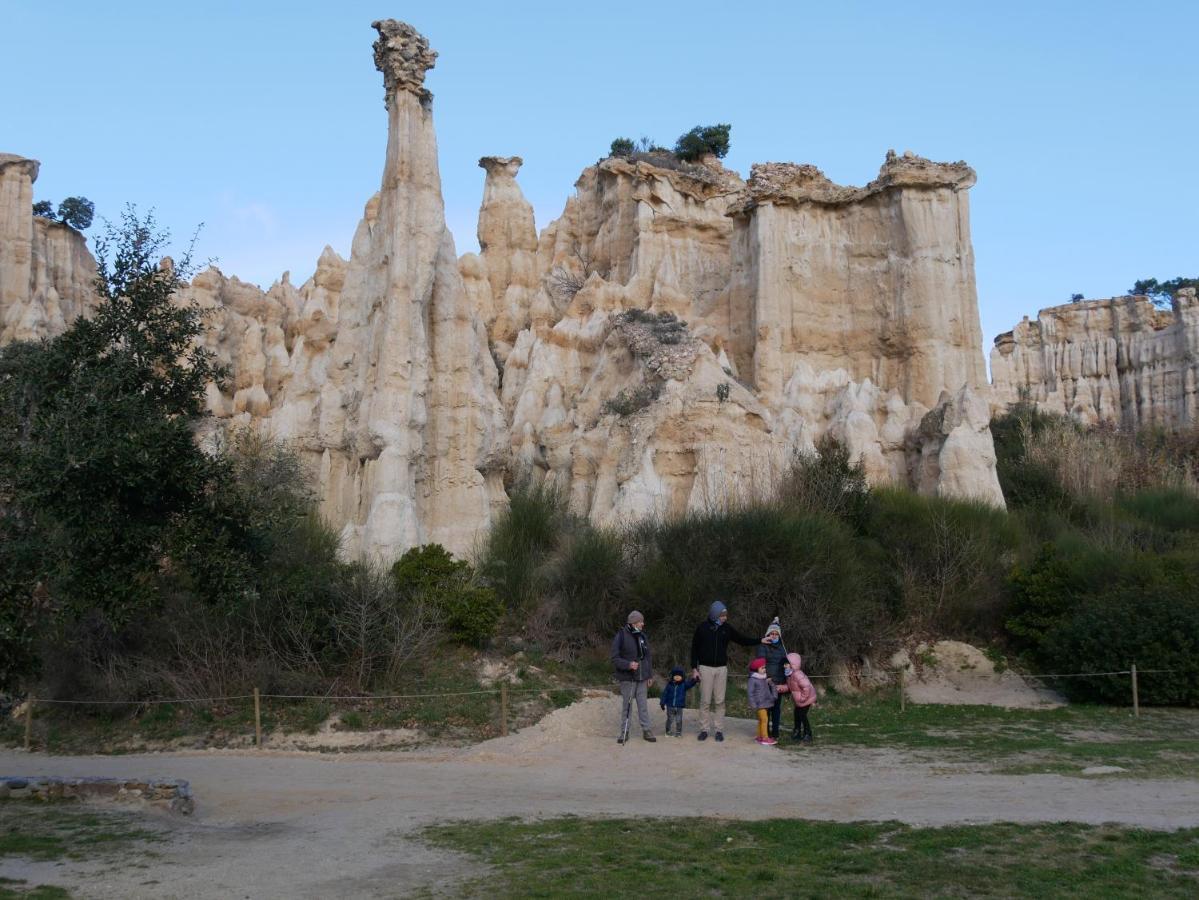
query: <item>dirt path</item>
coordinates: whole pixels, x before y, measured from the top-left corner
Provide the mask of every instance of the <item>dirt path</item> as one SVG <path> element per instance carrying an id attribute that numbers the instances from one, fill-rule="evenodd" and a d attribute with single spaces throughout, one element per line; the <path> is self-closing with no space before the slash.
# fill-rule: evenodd
<path id="1" fill-rule="evenodd" d="M 750 721 L 731 719 L 724 744 L 660 737 L 655 745 L 637 739 L 622 749 L 614 742 L 618 713 L 614 699 L 587 699 L 520 733 L 464 750 L 340 755 L 241 751 L 94 757 L 52 757 L 0 751 L 0 774 L 96 775 L 187 778 L 198 801 L 194 818 L 165 820 L 173 840 L 155 848 L 147 868 L 35 865 L 0 861 L 0 875 L 68 887 L 84 898 L 396 897 L 420 885 L 443 883 L 464 864 L 407 840 L 404 835 L 422 824 L 460 818 L 533 817 L 569 814 L 596 816 L 722 816 L 732 818 L 800 817 L 835 820 L 897 820 L 914 824 L 1026 821 L 1116 822 L 1158 828 L 1199 826 L 1199 782 L 1070 779 L 1057 776 L 995 776 L 946 772 L 888 751 L 813 750 L 798 754 L 754 745 Z"/>

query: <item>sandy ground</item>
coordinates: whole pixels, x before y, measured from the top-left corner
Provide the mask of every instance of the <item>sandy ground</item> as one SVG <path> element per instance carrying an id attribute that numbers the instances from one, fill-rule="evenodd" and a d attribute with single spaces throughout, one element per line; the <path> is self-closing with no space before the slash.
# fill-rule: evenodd
<path id="1" fill-rule="evenodd" d="M 1199 826 L 1199 782 L 1071 779 L 1057 776 L 989 776 L 932 766 L 894 752 L 811 749 L 800 753 L 756 746 L 749 720 L 729 720 L 724 744 L 696 743 L 693 718 L 681 739 L 660 737 L 654 745 L 635 738 L 626 748 L 615 744 L 619 713 L 615 698 L 589 698 L 520 733 L 459 750 L 321 755 L 289 751 L 218 751 L 102 757 L 52 757 L 0 751 L 0 774 L 90 775 L 187 778 L 192 783 L 198 807 L 193 818 L 158 817 L 170 840 L 152 847 L 153 857 L 102 864 L 37 864 L 0 860 L 0 876 L 66 886 L 83 898 L 398 897 L 421 885 L 452 889 L 453 881 L 474 871 L 466 860 L 426 848 L 407 837 L 418 826 L 437 821 L 510 816 L 715 816 L 739 819 L 789 816 L 831 820 L 896 820 L 916 824 L 1035 821 L 1115 822 L 1158 828 Z"/>

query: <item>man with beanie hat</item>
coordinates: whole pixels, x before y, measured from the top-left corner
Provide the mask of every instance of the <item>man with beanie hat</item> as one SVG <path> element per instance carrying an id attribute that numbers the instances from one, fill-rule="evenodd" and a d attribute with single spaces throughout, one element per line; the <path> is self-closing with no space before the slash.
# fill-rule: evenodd
<path id="1" fill-rule="evenodd" d="M 747 647 L 759 644 L 757 639 L 743 635 L 727 623 L 728 613 L 725 604 L 715 600 L 710 606 L 708 618 L 698 625 L 693 638 L 691 652 L 691 665 L 694 676 L 700 678 L 700 729 L 698 740 L 706 740 L 710 729 L 714 727 L 716 741 L 722 741 L 728 668 L 727 648 L 730 641 Z M 715 709 L 714 718 L 710 708 L 714 703 Z"/>
<path id="2" fill-rule="evenodd" d="M 617 742 L 623 742 L 627 736 L 624 730 L 624 716 L 629 715 L 632 701 L 636 699 L 639 723 L 646 741 L 656 742 L 651 727 L 647 702 L 647 691 L 653 677 L 652 666 L 652 656 L 644 630 L 644 616 L 637 610 L 628 615 L 626 625 L 616 633 L 612 645 L 611 658 L 616 678 L 620 684 L 622 700 L 622 732 Z"/>

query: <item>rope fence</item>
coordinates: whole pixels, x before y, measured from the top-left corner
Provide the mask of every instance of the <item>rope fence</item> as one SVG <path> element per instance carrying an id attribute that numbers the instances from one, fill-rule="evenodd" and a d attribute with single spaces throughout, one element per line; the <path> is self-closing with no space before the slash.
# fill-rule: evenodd
<path id="1" fill-rule="evenodd" d="M 26 752 L 31 750 L 35 706 L 127 706 L 141 707 L 182 704 L 214 704 L 254 700 L 255 746 L 263 746 L 261 706 L 262 700 L 366 702 L 419 700 L 488 695 L 500 698 L 499 730 L 502 737 L 509 732 L 509 699 L 510 695 L 547 694 L 561 692 L 610 691 L 614 682 L 609 681 L 601 684 L 587 685 L 576 684 L 512 689 L 506 682 L 498 687 L 463 691 L 398 694 L 284 694 L 262 693 L 256 688 L 249 694 L 167 699 L 132 700 L 97 700 L 43 699 L 30 696 L 26 699 L 24 744 Z M 1130 677 L 1133 715 L 1139 717 L 1139 699 L 1138 676 L 1149 674 L 1172 674 L 1181 670 L 1167 669 L 1138 670 L 1134 663 L 1129 669 L 1100 672 L 1036 674 L 1032 673 L 1016 673 L 1021 678 L 1042 681 L 1071 678 Z M 906 709 L 906 669 L 877 668 L 874 673 L 895 675 L 898 686 L 900 712 Z M 807 675 L 810 680 L 834 679 L 841 676 L 828 673 Z M 839 723 L 839 727 L 860 727 L 850 723 Z"/>

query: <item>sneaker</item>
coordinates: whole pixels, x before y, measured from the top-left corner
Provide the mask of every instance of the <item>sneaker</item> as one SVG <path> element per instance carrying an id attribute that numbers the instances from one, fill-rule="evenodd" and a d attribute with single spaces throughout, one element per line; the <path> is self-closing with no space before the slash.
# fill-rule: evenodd
<path id="1" fill-rule="evenodd" d="M 648 730 L 643 732 L 643 739 L 648 742 L 656 742 L 656 737 Z"/>
<path id="2" fill-rule="evenodd" d="M 715 741 L 719 742 L 723 742 L 724 738 L 722 732 L 717 731 L 714 737 Z"/>
<path id="3" fill-rule="evenodd" d="M 765 743 L 765 739 L 761 737 L 755 737 L 755 743 L 762 745 Z"/>
<path id="4" fill-rule="evenodd" d="M 626 741 L 624 737 L 619 737 L 616 739 L 618 744 L 622 744 Z"/>
<path id="5" fill-rule="evenodd" d="M 697 736 L 697 741 L 703 741 L 707 739 L 709 735 L 707 731 L 701 731 Z"/>
<path id="6" fill-rule="evenodd" d="M 806 745 L 810 745 L 814 742 L 812 736 L 808 735 L 802 739 L 802 744 Z"/>
<path id="7" fill-rule="evenodd" d="M 776 745 L 779 742 L 775 738 L 769 737 L 760 740 L 763 745 L 770 746 Z"/>

